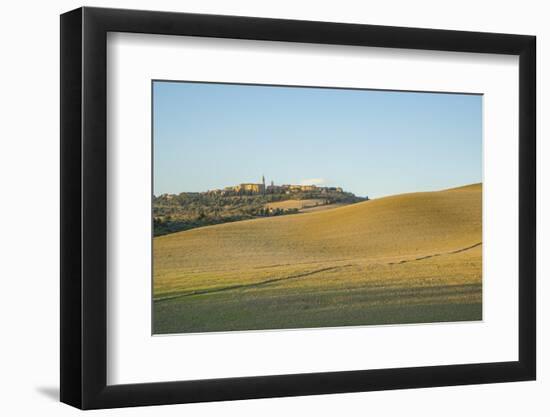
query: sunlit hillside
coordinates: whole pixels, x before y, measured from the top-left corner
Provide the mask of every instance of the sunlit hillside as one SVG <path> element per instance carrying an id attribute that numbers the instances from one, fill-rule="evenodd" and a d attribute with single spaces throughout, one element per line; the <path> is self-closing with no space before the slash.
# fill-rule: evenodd
<path id="1" fill-rule="evenodd" d="M 154 238 L 154 333 L 166 333 L 398 323 L 472 320 L 481 320 L 482 186 L 477 184 L 443 191 L 398 195 L 316 212 L 249 220 L 204 227 Z"/>

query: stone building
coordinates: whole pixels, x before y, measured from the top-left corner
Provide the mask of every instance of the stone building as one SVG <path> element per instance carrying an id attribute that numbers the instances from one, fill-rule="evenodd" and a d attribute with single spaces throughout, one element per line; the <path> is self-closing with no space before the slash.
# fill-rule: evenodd
<path id="1" fill-rule="evenodd" d="M 231 187 L 226 187 L 225 190 L 228 191 L 232 191 L 238 194 L 265 194 L 266 190 L 265 182 L 265 178 L 266 177 L 262 176 L 262 183 L 242 183 L 238 185 Z"/>
<path id="2" fill-rule="evenodd" d="M 335 192 L 342 193 L 343 189 L 340 187 L 321 187 L 314 185 L 296 185 L 292 184 L 276 185 L 271 181 L 270 185 L 266 186 L 264 177 L 263 175 L 261 183 L 244 183 L 234 186 L 227 187 L 222 190 L 217 190 L 211 191 L 225 195 L 229 195 L 238 194 L 242 195 L 265 194 L 290 194 L 304 192 L 320 192 L 326 194 L 330 192 Z"/>

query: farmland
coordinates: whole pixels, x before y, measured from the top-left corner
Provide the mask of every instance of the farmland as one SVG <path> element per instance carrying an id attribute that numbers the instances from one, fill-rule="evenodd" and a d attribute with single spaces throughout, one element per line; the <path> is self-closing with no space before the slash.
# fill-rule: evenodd
<path id="1" fill-rule="evenodd" d="M 404 194 L 296 215 L 257 218 L 201 227 L 153 238 L 154 333 L 172 333 L 407 323 L 481 320 L 482 271 L 481 183 L 449 190 Z"/>
<path id="2" fill-rule="evenodd" d="M 319 187 L 308 187 L 307 191 L 291 188 L 285 191 L 284 187 L 301 187 L 299 186 L 277 186 L 278 190 L 267 192 L 257 192 L 216 190 L 204 192 L 184 192 L 177 194 L 165 194 L 153 197 L 153 232 L 155 237 L 171 233 L 212 225 L 259 218 L 296 214 L 299 212 L 316 211 L 368 200 L 337 188 Z M 252 184 L 257 187 L 261 184 Z"/>
<path id="3" fill-rule="evenodd" d="M 300 200 L 290 199 L 292 200 L 287 200 L 270 203 L 266 204 L 266 208 L 275 209 L 279 208 L 282 209 L 290 209 L 294 208 L 299 210 L 301 209 L 319 206 L 325 204 L 325 200 L 321 199 L 308 199 Z"/>

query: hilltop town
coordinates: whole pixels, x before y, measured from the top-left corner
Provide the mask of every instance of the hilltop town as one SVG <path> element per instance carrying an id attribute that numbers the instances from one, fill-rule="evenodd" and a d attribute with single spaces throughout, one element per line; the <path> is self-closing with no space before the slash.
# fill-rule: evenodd
<path id="1" fill-rule="evenodd" d="M 266 186 L 265 177 L 262 175 L 262 182 L 258 183 L 242 183 L 237 185 L 225 187 L 221 189 L 215 189 L 206 191 L 200 193 L 202 194 L 217 195 L 226 197 L 229 196 L 256 195 L 286 195 L 302 193 L 318 193 L 322 195 L 327 195 L 337 193 L 345 193 L 341 187 L 322 187 L 314 185 L 297 185 L 291 184 L 275 185 L 273 180 L 271 184 Z M 174 198 L 178 195 L 165 193 L 158 197 L 170 200 Z"/>
<path id="2" fill-rule="evenodd" d="M 217 194 L 224 196 L 236 195 L 271 194 L 290 194 L 304 192 L 318 192 L 322 194 L 337 193 L 343 193 L 343 189 L 340 187 L 319 187 L 315 185 L 291 185 L 293 184 L 276 185 L 271 180 L 271 184 L 266 186 L 265 178 L 263 175 L 261 183 L 242 183 L 238 185 L 226 187 L 222 189 L 216 189 L 208 191 L 206 193 Z"/>
<path id="3" fill-rule="evenodd" d="M 154 236 L 210 225 L 262 217 L 296 214 L 327 209 L 358 202 L 368 200 L 368 197 L 357 197 L 352 193 L 344 191 L 341 187 L 322 187 L 314 185 L 295 185 L 291 184 L 275 185 L 273 181 L 268 186 L 263 175 L 260 183 L 246 183 L 200 192 L 184 192 L 177 194 L 163 194 L 153 198 Z"/>

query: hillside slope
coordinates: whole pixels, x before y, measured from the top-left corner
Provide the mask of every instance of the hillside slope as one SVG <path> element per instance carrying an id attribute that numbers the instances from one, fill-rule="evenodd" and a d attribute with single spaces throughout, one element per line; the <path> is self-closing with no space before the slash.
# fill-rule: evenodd
<path id="1" fill-rule="evenodd" d="M 332 302 L 342 310 L 349 307 L 354 313 L 360 313 L 344 295 L 353 297 L 375 287 L 379 290 L 403 291 L 416 288 L 415 298 L 427 288 L 445 290 L 448 297 L 431 304 L 440 304 L 467 288 L 469 306 L 476 305 L 476 317 L 480 315 L 481 290 L 482 186 L 478 184 L 442 191 L 397 195 L 318 212 L 243 221 L 201 228 L 154 238 L 154 289 L 156 330 L 160 332 L 222 330 L 226 328 L 273 328 L 257 320 L 242 326 L 237 319 L 217 324 L 202 317 L 182 317 L 188 305 L 200 303 L 208 315 L 208 303 L 229 302 L 236 311 L 253 299 L 257 304 L 264 297 L 277 301 L 280 308 L 286 296 L 289 312 L 306 310 L 305 319 L 293 319 L 294 326 L 309 326 L 308 317 L 316 317 L 315 303 L 325 296 L 330 307 L 330 294 L 339 294 Z M 385 291 L 383 300 L 392 305 L 405 299 L 397 297 L 392 301 L 392 293 Z M 350 320 L 334 320 L 330 317 L 331 324 L 350 324 Z M 373 321 L 351 315 L 353 319 L 369 323 Z M 315 318 L 310 325 L 323 325 Z M 307 294 L 314 294 L 315 299 L 307 299 Z M 301 295 L 303 302 L 292 299 Z M 397 322 L 392 319 L 377 322 Z"/>

